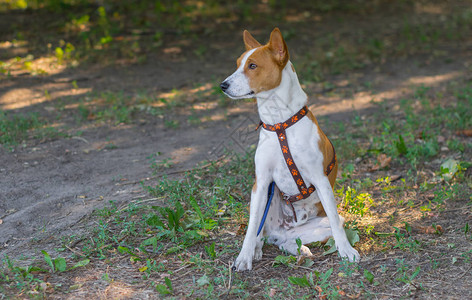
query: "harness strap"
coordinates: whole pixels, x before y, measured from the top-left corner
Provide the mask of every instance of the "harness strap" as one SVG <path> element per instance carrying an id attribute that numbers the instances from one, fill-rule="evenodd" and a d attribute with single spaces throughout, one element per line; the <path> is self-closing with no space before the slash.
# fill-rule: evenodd
<path id="1" fill-rule="evenodd" d="M 281 191 L 282 197 L 291 208 L 293 212 L 295 222 L 297 222 L 297 218 L 293 203 L 307 198 L 317 189 L 312 184 L 308 189 L 295 163 L 290 151 L 285 130 L 303 118 L 308 113 L 308 108 L 305 106 L 287 121 L 271 125 L 267 125 L 261 121 L 261 122 L 257 128 L 262 125 L 263 128 L 269 131 L 276 132 L 285 162 L 296 184 L 300 194 L 289 196 Z M 328 165 L 325 171 L 326 175 L 330 174 L 336 162 L 336 156 L 334 148 L 330 140 L 333 151 L 333 157 L 331 161 Z"/>

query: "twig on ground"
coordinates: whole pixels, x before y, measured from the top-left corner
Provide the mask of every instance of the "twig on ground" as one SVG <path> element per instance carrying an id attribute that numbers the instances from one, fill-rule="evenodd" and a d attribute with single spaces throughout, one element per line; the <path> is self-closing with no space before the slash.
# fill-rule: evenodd
<path id="1" fill-rule="evenodd" d="M 155 198 L 151 198 L 140 200 L 133 200 L 129 202 L 131 203 L 140 204 L 142 203 L 149 202 L 161 199 L 163 199 L 163 197 L 153 197 Z M 123 211 L 128 207 L 129 203 L 126 203 L 128 204 L 122 206 L 118 211 L 118 212 L 122 212 Z"/>
<path id="2" fill-rule="evenodd" d="M 463 277 L 467 274 L 470 274 L 470 272 L 472 268 L 471 266 L 470 268 L 469 268 L 465 271 L 459 276 L 455 278 L 458 279 Z"/>
<path id="3" fill-rule="evenodd" d="M 88 144 L 89 144 L 89 141 L 82 137 L 78 136 L 73 136 L 72 139 L 75 139 L 80 140 Z"/>
<path id="4" fill-rule="evenodd" d="M 233 275 L 232 277 L 233 271 L 233 267 L 232 269 L 233 262 L 230 261 L 229 264 L 228 270 L 229 274 L 228 287 L 227 291 L 225 295 L 225 297 L 228 297 L 231 291 L 232 286 L 233 282 Z"/>
<path id="5" fill-rule="evenodd" d="M 72 248 L 76 246 L 76 245 L 87 238 L 84 237 L 82 238 L 81 238 L 77 240 L 76 240 L 71 244 L 68 246 Z"/>
<path id="6" fill-rule="evenodd" d="M 75 250 L 72 248 L 66 245 L 65 246 L 66 248 L 77 255 L 84 257 L 87 256 L 81 252 L 77 250 Z"/>
<path id="7" fill-rule="evenodd" d="M 184 269 L 185 269 L 191 265 L 192 264 L 187 264 L 182 267 L 172 272 L 174 273 L 174 274 Z M 183 275 L 179 276 L 179 279 L 181 276 Z"/>

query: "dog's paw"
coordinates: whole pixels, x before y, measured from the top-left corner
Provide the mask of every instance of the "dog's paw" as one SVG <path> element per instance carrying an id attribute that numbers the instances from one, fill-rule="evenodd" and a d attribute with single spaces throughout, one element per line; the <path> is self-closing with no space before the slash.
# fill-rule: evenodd
<path id="1" fill-rule="evenodd" d="M 232 269 L 238 271 L 252 270 L 252 266 L 253 256 L 251 255 L 247 255 L 243 253 L 240 253 L 233 265 Z M 262 255 L 262 250 L 261 252 L 261 257 Z"/>
<path id="2" fill-rule="evenodd" d="M 347 242 L 348 243 L 341 246 L 338 246 L 338 251 L 340 256 L 344 258 L 346 258 L 351 262 L 359 262 L 360 258 L 360 256 L 357 250 L 356 250 Z"/>
<path id="3" fill-rule="evenodd" d="M 300 255 L 303 256 L 312 256 L 312 253 L 310 249 L 306 246 L 302 245 L 300 248 Z"/>
<path id="4" fill-rule="evenodd" d="M 255 249 L 254 260 L 257 261 L 261 260 L 263 253 L 262 249 L 257 248 Z"/>

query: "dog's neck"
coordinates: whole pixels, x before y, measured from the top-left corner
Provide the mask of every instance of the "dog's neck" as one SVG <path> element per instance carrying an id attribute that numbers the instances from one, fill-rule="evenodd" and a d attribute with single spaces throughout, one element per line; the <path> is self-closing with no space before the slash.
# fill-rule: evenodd
<path id="1" fill-rule="evenodd" d="M 284 122 L 298 112 L 307 102 L 307 96 L 301 87 L 297 76 L 289 60 L 282 72 L 282 78 L 279 86 L 271 90 L 258 93 L 256 98 L 257 102 L 259 115 L 262 122 L 272 125 L 277 123 Z"/>

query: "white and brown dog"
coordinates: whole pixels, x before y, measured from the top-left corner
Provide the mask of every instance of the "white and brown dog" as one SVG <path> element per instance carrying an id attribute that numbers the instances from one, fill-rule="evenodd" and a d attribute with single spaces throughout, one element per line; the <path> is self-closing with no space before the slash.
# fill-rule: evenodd
<path id="1" fill-rule="evenodd" d="M 290 61 L 286 44 L 279 29 L 275 28 L 271 34 L 269 43 L 263 46 L 250 35 L 249 31 L 244 31 L 244 41 L 246 50 L 237 61 L 237 70 L 221 83 L 221 87 L 225 94 L 233 99 L 256 98 L 260 117 L 263 128 L 260 132 L 259 141 L 255 157 L 255 168 L 256 178 L 251 197 L 249 223 L 241 251 L 233 266 L 237 271 L 252 270 L 252 261 L 261 259 L 264 240 L 295 255 L 300 251 L 302 255 L 311 255 L 309 248 L 305 246 L 297 247 L 296 239 L 300 239 L 303 245 L 317 241 L 326 241 L 330 236 L 334 237 L 337 248 L 341 257 L 347 257 L 350 261 L 359 260 L 359 253 L 350 245 L 343 228 L 344 219 L 338 215 L 333 191 L 337 170 L 337 164 L 332 144 L 320 128 L 314 115 L 306 108 L 307 96 L 300 86 L 295 70 Z M 268 191 L 273 181 L 276 185 L 271 204 L 268 205 Z M 267 217 L 263 230 L 263 235 L 259 236 L 257 232 L 263 218 Z"/>

